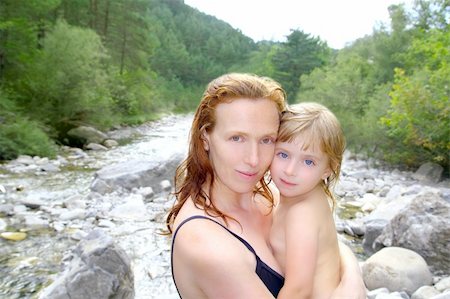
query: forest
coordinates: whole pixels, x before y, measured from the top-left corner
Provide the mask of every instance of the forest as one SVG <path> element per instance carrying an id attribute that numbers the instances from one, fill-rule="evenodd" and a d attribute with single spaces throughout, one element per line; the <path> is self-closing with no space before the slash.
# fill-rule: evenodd
<path id="1" fill-rule="evenodd" d="M 121 125 L 134 125 L 156 119 L 167 113 L 183 113 L 195 110 L 205 86 L 211 79 L 228 72 L 245 72 L 272 77 L 281 83 L 287 92 L 289 102 L 314 101 L 326 105 L 337 115 L 343 126 L 348 148 L 353 152 L 401 167 L 412 168 L 429 161 L 442 165 L 448 176 L 450 141 L 450 65 L 450 0 L 416 0 L 411 10 L 401 4 L 389 6 L 390 24 L 380 24 L 373 28 L 373 32 L 338 50 L 330 48 L 326 42 L 297 28 L 292 29 L 285 41 L 254 41 L 226 23 L 186 5 L 183 0 L 0 0 L 0 160 L 10 160 L 22 154 L 54 157 L 59 145 L 67 144 L 67 130 L 85 124 L 105 130 Z"/>

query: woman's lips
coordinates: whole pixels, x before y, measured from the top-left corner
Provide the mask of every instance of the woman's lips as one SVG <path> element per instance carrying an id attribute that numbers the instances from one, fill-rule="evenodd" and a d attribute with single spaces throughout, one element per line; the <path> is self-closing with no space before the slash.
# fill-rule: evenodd
<path id="1" fill-rule="evenodd" d="M 246 179 L 254 179 L 258 173 L 256 172 L 251 172 L 241 171 L 237 170 L 238 174 L 239 174 Z"/>

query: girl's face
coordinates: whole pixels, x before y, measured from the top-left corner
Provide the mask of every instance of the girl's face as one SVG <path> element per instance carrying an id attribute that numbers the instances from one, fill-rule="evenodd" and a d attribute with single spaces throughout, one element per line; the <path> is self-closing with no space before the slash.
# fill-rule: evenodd
<path id="1" fill-rule="evenodd" d="M 279 114 L 275 103 L 266 99 L 243 99 L 236 99 L 229 103 L 222 103 L 216 106 L 216 123 L 213 131 L 204 133 L 204 146 L 207 151 L 215 174 L 214 186 L 225 188 L 234 193 L 244 193 L 251 192 L 256 184 L 264 175 L 272 161 L 279 124 Z"/>
<path id="2" fill-rule="evenodd" d="M 271 176 L 274 182 L 283 196 L 288 198 L 292 197 L 305 196 L 319 186 L 321 181 L 328 177 L 331 173 L 328 156 L 323 153 L 318 145 L 312 144 L 305 150 L 301 135 L 295 138 L 292 142 L 276 142 L 275 153 L 270 169 Z"/>

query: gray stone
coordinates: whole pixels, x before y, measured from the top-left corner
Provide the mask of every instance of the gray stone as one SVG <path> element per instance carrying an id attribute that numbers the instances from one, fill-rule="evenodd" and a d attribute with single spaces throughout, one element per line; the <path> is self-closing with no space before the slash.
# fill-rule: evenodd
<path id="1" fill-rule="evenodd" d="M 37 209 L 41 207 L 42 206 L 47 204 L 46 202 L 40 199 L 34 198 L 26 198 L 21 200 L 20 199 L 20 203 L 31 209 Z"/>
<path id="2" fill-rule="evenodd" d="M 419 169 L 414 173 L 413 178 L 423 182 L 438 183 L 440 180 L 442 176 L 443 171 L 443 167 L 441 165 L 431 162 L 427 162 L 419 167 Z"/>
<path id="3" fill-rule="evenodd" d="M 376 249 L 385 246 L 396 246 L 410 249 L 420 254 L 435 271 L 440 270 L 446 272 L 450 269 L 450 228 L 450 204 L 443 199 L 439 194 L 432 192 L 425 192 L 416 196 L 416 198 L 396 215 L 384 229 L 382 233 L 374 242 L 372 247 Z"/>
<path id="4" fill-rule="evenodd" d="M 380 294 L 389 294 L 389 290 L 388 289 L 383 287 L 384 288 L 379 288 L 372 290 L 368 291 L 367 294 L 367 299 L 374 299 Z"/>
<path id="5" fill-rule="evenodd" d="M 164 180 L 172 179 L 176 167 L 181 159 L 181 156 L 177 156 L 167 163 L 161 163 L 153 161 L 134 160 L 115 164 L 107 166 L 96 172 L 94 180 L 91 185 L 91 190 L 97 192 L 104 194 L 103 192 L 111 191 L 120 187 L 129 190 L 137 188 L 152 186 L 158 187 L 154 192 L 161 192 L 163 187 L 158 183 Z"/>
<path id="6" fill-rule="evenodd" d="M 108 148 L 102 145 L 95 143 L 90 143 L 85 146 L 86 151 L 87 150 L 100 151 L 106 151 Z"/>
<path id="7" fill-rule="evenodd" d="M 107 135 L 100 131 L 92 127 L 85 126 L 81 126 L 76 128 L 75 128 L 68 131 L 67 133 L 70 137 L 78 140 L 77 143 L 86 144 L 92 143 L 96 143 L 100 144 L 105 140 L 108 138 Z"/>
<path id="8" fill-rule="evenodd" d="M 418 288 L 424 285 L 430 285 L 432 282 L 432 276 L 424 259 L 416 253 L 410 250 L 398 247 L 386 247 L 376 253 L 366 260 L 362 267 L 363 277 L 366 287 L 370 290 L 385 287 L 392 291 L 405 292 L 409 295 L 413 294 Z"/>
<path id="9" fill-rule="evenodd" d="M 411 299 L 428 299 L 432 298 L 432 297 L 440 294 L 440 292 L 436 290 L 433 286 L 422 286 L 412 294 Z"/>
<path id="10" fill-rule="evenodd" d="M 46 219 L 42 219 L 41 217 L 34 215 L 25 215 L 24 218 L 24 223 L 25 227 L 29 230 L 37 230 L 47 228 L 49 227 L 49 221 Z"/>
<path id="11" fill-rule="evenodd" d="M 123 250 L 115 244 L 112 238 L 100 230 L 95 230 L 90 233 L 80 242 L 72 253 L 73 257 L 71 262 L 68 267 L 61 276 L 48 287 L 39 294 L 39 299 L 63 299 L 86 298 L 106 299 L 110 298 L 119 299 L 130 299 L 134 298 L 134 281 L 129 258 Z"/>
<path id="12" fill-rule="evenodd" d="M 56 172 L 60 170 L 59 167 L 52 163 L 48 163 L 44 164 L 39 166 L 41 167 L 39 167 L 41 171 L 48 172 Z"/>
<path id="13" fill-rule="evenodd" d="M 76 209 L 72 210 L 67 210 L 63 212 L 59 215 L 59 219 L 62 221 L 68 221 L 76 219 L 85 219 L 86 217 L 86 211 L 83 209 Z"/>
<path id="14" fill-rule="evenodd" d="M 383 231 L 383 230 L 388 223 L 388 221 L 384 219 L 374 219 L 365 223 L 365 232 L 362 244 L 364 250 L 367 254 L 371 254 L 375 252 L 375 249 L 373 248 L 373 244 L 377 237 L 380 236 Z"/>
<path id="15" fill-rule="evenodd" d="M 5 222 L 1 217 L 0 219 L 0 232 L 6 231 L 5 230 L 7 226 L 6 220 Z"/>
<path id="16" fill-rule="evenodd" d="M 117 141 L 112 139 L 108 139 L 104 141 L 103 144 L 105 147 L 110 148 L 117 147 L 119 145 Z"/>
<path id="17" fill-rule="evenodd" d="M 447 277 L 440 280 L 436 283 L 434 287 L 439 291 L 442 292 L 445 290 L 450 289 L 450 277 Z"/>
<path id="18" fill-rule="evenodd" d="M 450 291 L 445 291 L 444 293 L 437 295 L 431 298 L 432 299 L 450 299 Z"/>

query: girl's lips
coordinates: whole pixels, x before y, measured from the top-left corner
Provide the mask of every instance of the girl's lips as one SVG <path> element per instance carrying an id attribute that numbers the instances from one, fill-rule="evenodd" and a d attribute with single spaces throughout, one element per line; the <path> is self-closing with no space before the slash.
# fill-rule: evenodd
<path id="1" fill-rule="evenodd" d="M 297 184 L 291 183 L 282 179 L 279 180 L 284 184 L 288 186 L 294 186 Z"/>

